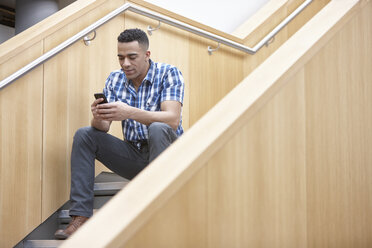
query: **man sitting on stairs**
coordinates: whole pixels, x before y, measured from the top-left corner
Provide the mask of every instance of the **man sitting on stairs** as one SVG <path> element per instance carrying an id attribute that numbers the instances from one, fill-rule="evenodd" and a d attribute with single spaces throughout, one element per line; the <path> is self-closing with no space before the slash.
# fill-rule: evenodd
<path id="1" fill-rule="evenodd" d="M 118 57 L 121 70 L 113 71 L 107 78 L 103 92 L 109 103 L 102 103 L 104 99 L 100 98 L 94 101 L 91 106 L 93 117 L 90 127 L 81 128 L 75 134 L 72 147 L 71 160 L 71 188 L 70 197 L 71 207 L 69 212 L 72 220 L 65 230 L 57 230 L 54 236 L 58 239 L 66 239 L 80 227 L 93 213 L 95 158 L 117 174 L 128 179 L 133 178 L 183 133 L 181 113 L 184 93 L 184 82 L 182 74 L 176 67 L 166 64 L 153 62 L 150 58 L 149 43 L 146 33 L 139 29 L 127 29 L 118 36 Z M 119 139 L 107 133 L 113 121 L 121 121 L 124 140 Z"/>

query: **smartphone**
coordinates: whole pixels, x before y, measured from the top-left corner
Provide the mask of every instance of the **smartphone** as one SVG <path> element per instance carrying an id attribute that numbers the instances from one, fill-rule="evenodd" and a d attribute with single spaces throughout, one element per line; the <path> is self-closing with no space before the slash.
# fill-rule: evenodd
<path id="1" fill-rule="evenodd" d="M 99 104 L 109 103 L 108 102 L 106 96 L 102 93 L 95 93 L 94 95 L 96 100 L 97 99 L 103 98 L 104 100 L 100 103 Z"/>

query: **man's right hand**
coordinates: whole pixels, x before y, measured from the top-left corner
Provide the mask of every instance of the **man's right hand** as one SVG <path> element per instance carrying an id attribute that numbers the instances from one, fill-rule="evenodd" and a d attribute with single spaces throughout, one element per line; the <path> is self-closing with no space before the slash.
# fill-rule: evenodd
<path id="1" fill-rule="evenodd" d="M 96 99 L 91 105 L 91 111 L 93 115 L 94 118 L 98 120 L 101 119 L 103 118 L 100 118 L 98 113 L 97 112 L 98 108 L 96 107 L 102 102 L 103 102 L 104 99 L 102 98 L 98 98 L 100 99 Z"/>
<path id="2" fill-rule="evenodd" d="M 98 108 L 97 106 L 105 99 L 102 98 L 98 98 L 100 99 L 96 99 L 91 105 L 91 111 L 93 115 L 93 118 L 91 122 L 91 126 L 99 130 L 106 132 L 108 132 L 111 124 L 111 122 L 106 120 L 103 120 L 97 112 Z"/>

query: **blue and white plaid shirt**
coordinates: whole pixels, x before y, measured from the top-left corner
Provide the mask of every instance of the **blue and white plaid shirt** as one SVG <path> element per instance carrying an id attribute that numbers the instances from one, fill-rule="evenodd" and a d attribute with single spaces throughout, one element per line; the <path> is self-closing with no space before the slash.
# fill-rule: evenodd
<path id="1" fill-rule="evenodd" d="M 127 79 L 125 74 L 122 69 L 111 72 L 105 83 L 105 87 L 103 91 L 109 102 L 121 101 L 133 107 L 149 111 L 160 111 L 160 106 L 161 102 L 170 100 L 179 102 L 183 105 L 184 89 L 184 80 L 181 72 L 175 67 L 167 64 L 154 62 L 150 60 L 150 67 L 146 76 L 137 91 L 134 87 L 131 81 Z M 123 120 L 122 122 L 123 135 L 126 140 L 134 142 L 148 139 L 148 127 L 138 122 L 131 119 Z M 182 113 L 180 119 L 180 123 L 176 132 L 179 137 L 183 133 L 182 122 Z"/>

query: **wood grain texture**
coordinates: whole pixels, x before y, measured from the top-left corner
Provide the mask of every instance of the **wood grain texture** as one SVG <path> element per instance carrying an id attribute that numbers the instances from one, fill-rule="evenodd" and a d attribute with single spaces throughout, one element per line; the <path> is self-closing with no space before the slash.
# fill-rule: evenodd
<path id="1" fill-rule="evenodd" d="M 190 35 L 190 39 L 192 42 L 190 44 L 190 89 L 190 125 L 192 125 L 198 120 L 240 82 L 244 78 L 242 66 L 245 54 L 228 47 L 221 45 L 220 49 L 212 55 L 208 55 L 207 50 L 208 46 L 216 47 L 218 45 L 205 39 Z"/>
<path id="2" fill-rule="evenodd" d="M 302 70 L 295 75 L 289 83 L 250 119 L 248 123 L 239 129 L 207 163 L 208 173 L 207 210 L 208 220 L 208 247 L 306 247 L 306 188 L 305 145 L 305 126 L 304 71 Z"/>
<path id="3" fill-rule="evenodd" d="M 309 234 L 308 247 L 370 247 L 372 243 L 372 229 L 370 224 L 372 220 L 372 185 L 370 179 L 372 172 L 372 155 L 370 151 L 372 143 L 372 76 L 371 72 L 372 64 L 372 36 L 370 31 L 372 26 L 372 4 L 370 3 L 361 10 L 359 15 L 353 18 L 305 67 L 306 75 L 306 99 L 307 139 L 307 174 L 308 196 L 308 230 Z"/>
<path id="4" fill-rule="evenodd" d="M 171 234 L 172 246 L 176 236 L 181 238 L 181 242 L 187 240 L 184 227 L 175 228 L 174 222 L 184 223 L 188 227 L 191 221 L 184 216 L 191 208 L 185 205 L 189 193 L 206 188 L 206 199 L 195 196 L 200 208 L 206 208 L 207 224 L 207 247 L 369 247 L 372 243 L 371 227 L 371 185 L 368 180 L 372 175 L 370 150 L 372 145 L 371 128 L 371 51 L 372 37 L 367 31 L 371 26 L 372 3 L 353 0 L 331 2 L 319 15 L 308 23 L 203 117 L 181 138 L 120 192 L 71 238 L 62 247 L 86 246 L 124 247 L 126 243 L 143 248 L 152 241 L 151 246 L 164 244 L 163 236 L 157 239 L 158 228 Z M 94 240 L 89 238 L 96 232 L 102 236 Z M 165 218 L 165 222 L 160 222 L 159 217 Z M 219 119 L 222 114 L 225 118 Z"/>
<path id="5" fill-rule="evenodd" d="M 135 235 L 124 247 L 130 248 L 151 247 L 157 248 L 176 247 L 184 248 L 193 247 L 207 247 L 207 201 L 207 169 L 202 169 L 186 184 L 180 190 L 177 194 L 173 196 L 161 210 L 154 214 L 150 221 L 146 223 L 142 230 Z"/>
<path id="6" fill-rule="evenodd" d="M 15 83 L 5 88 L 0 91 L 0 186 L 0 247 L 12 247 L 36 226 L 41 222 L 41 183 L 42 159 L 42 110 L 43 94 L 42 90 L 43 80 L 43 68 L 39 67 L 20 79 Z M 28 49 L 22 56 L 18 56 L 0 65 L 0 77 L 6 76 L 6 72 L 27 63 L 29 58 L 40 56 L 43 50 L 43 43 L 39 42 Z"/>
<path id="7" fill-rule="evenodd" d="M 35 147 L 42 145 L 42 160 L 31 165 L 38 167 L 35 171 L 39 183 L 37 189 L 42 191 L 36 198 L 41 206 L 41 215 L 33 215 L 38 220 L 28 227 L 28 231 L 45 219 L 68 199 L 70 174 L 69 164 L 72 138 L 76 129 L 89 124 L 90 116 L 90 104 L 93 99 L 92 94 L 102 90 L 104 82 L 109 72 L 118 68 L 116 57 L 116 37 L 124 28 L 124 17 L 119 17 L 98 29 L 97 37 L 90 47 L 85 47 L 82 42 L 78 42 L 54 58 L 48 61 L 43 67 L 45 71 L 42 76 L 44 82 L 36 88 L 40 91 L 38 96 L 43 105 L 41 109 L 34 109 L 42 120 L 39 124 L 40 132 L 32 132 L 42 144 L 34 143 Z M 12 47 L 9 42 L 2 46 L 2 54 L 1 59 L 8 62 L 9 66 L 1 66 L 1 77 L 4 78 L 17 69 L 25 65 L 79 31 L 111 10 L 124 3 L 124 1 L 107 1 L 101 6 L 103 2 L 95 1 L 91 3 L 86 2 L 63 9 L 73 11 L 63 20 L 60 12 L 41 23 L 36 25 L 12 40 Z M 171 30 L 164 28 L 168 41 L 176 44 L 172 50 L 163 40 L 164 36 L 154 36 L 152 43 L 155 48 L 153 55 L 154 59 L 163 61 L 178 65 L 182 64 L 182 71 L 185 77 L 186 85 L 185 100 L 183 108 L 183 125 L 187 131 L 189 124 L 189 67 L 192 63 L 189 58 L 189 44 L 188 35 L 176 29 Z M 41 53 L 32 53 L 33 49 L 28 49 L 31 42 L 45 38 L 45 43 L 41 48 Z M 10 63 L 8 59 L 19 54 L 23 54 L 22 60 L 18 60 L 17 67 Z M 122 137 L 120 124 L 116 123 L 113 127 L 111 133 L 117 136 Z M 9 229 L 13 234 L 6 233 L 13 244 L 21 238 L 12 239 L 15 230 Z M 20 216 L 14 221 L 19 225 L 24 222 L 24 216 Z M 105 169 L 101 164 L 97 163 L 96 174 Z M 2 138 L 3 144 L 9 144 L 13 141 Z M 4 193 L 2 196 L 7 202 L 10 195 Z M 24 42 L 25 35 L 30 37 L 29 43 Z M 80 7 L 87 5 L 87 9 L 81 10 Z M 17 178 L 9 177 L 12 181 L 13 184 Z M 48 24 L 56 25 L 50 28 Z M 79 16 L 80 20 L 74 20 Z M 102 64 L 101 61 L 109 61 Z M 4 162 L 8 161 L 6 156 Z M 3 171 L 3 176 L 7 172 Z"/>
<path id="8" fill-rule="evenodd" d="M 212 42 L 165 25 L 150 38 L 154 60 L 167 62 L 178 66 L 184 74 L 187 87 L 184 108 L 184 123 L 189 132 L 147 169 L 109 204 L 110 214 L 104 211 L 91 221 L 93 228 L 88 223 L 81 231 L 86 238 L 77 241 L 74 237 L 65 246 L 78 247 L 84 241 L 98 246 L 102 240 L 96 241 L 92 234 L 101 230 L 109 239 L 108 246 L 116 247 L 128 241 L 133 247 L 149 244 L 163 246 L 167 241 L 165 234 L 170 233 L 169 244 L 197 246 L 207 244 L 211 247 L 232 243 L 238 247 L 253 244 L 260 246 L 303 246 L 305 238 L 309 247 L 336 245 L 368 247 L 370 243 L 370 188 L 369 183 L 371 158 L 367 151 L 371 146 L 371 136 L 367 133 L 371 128 L 371 85 L 364 82 L 371 82 L 371 56 L 364 56 L 371 53 L 371 3 L 364 1 L 344 0 L 332 2 L 326 11 L 333 10 L 311 22 L 316 28 L 307 27 L 290 42 L 284 43 L 287 39 L 286 35 L 297 31 L 299 24 L 294 24 L 275 39 L 285 48 L 273 53 L 280 45 L 274 42 L 256 59 L 262 61 L 274 54 L 262 68 L 256 64 L 242 66 L 244 55 L 224 46 L 210 57 L 205 48 Z M 4 114 L 0 123 L 0 130 L 14 130 L 1 135 L 1 223 L 8 220 L 5 211 L 17 209 L 14 205 L 13 192 L 8 186 L 18 181 L 18 169 L 28 187 L 18 195 L 25 195 L 31 209 L 42 209 L 38 214 L 17 212 L 20 216 L 6 235 L 12 238 L 12 245 L 20 239 L 17 235 L 25 215 L 30 227 L 48 216 L 68 198 L 69 182 L 69 160 L 72 138 L 76 129 L 89 124 L 93 92 L 101 91 L 108 72 L 118 68 L 116 58 L 116 36 L 126 27 L 156 25 L 152 20 L 127 14 L 98 29 L 98 36 L 89 48 L 78 42 L 30 74 L 30 80 L 39 83 L 40 88 L 23 88 L 0 98 L 0 110 L 8 109 L 4 103 L 11 102 L 18 91 L 28 96 L 21 99 L 15 115 Z M 110 0 L 98 8 L 88 12 L 80 21 L 73 20 L 45 38 L 44 52 L 58 44 L 112 9 L 125 2 Z M 23 167 L 9 170 L 4 166 L 16 159 L 24 160 L 32 171 L 23 176 Z M 306 196 L 304 193 L 303 143 L 305 139 L 308 154 L 314 156 L 305 160 L 314 167 L 306 167 Z M 318 100 L 324 78 L 330 81 L 329 87 L 337 92 Z M 337 48 L 330 48 L 303 67 L 335 34 L 338 40 L 331 43 Z M 323 71 L 329 58 L 338 61 L 331 69 L 333 73 L 344 70 L 340 75 L 331 73 L 323 77 Z M 304 113 L 306 118 L 306 137 L 300 136 L 283 138 L 289 132 L 302 133 Z M 337 32 L 357 12 L 358 16 L 343 34 Z M 320 167 L 319 159 L 327 166 L 329 161 L 338 161 L 339 169 Z M 25 125 L 36 132 L 19 131 L 24 127 L 13 123 L 21 123 L 25 115 L 29 121 Z M 247 72 L 254 69 L 255 73 L 247 78 L 249 87 L 239 83 Z M 8 153 L 13 148 L 24 140 L 27 135 L 27 147 Z M 327 145 L 329 153 L 313 148 L 320 143 Z M 361 46 L 365 49 L 354 54 L 343 51 Z M 1 65 L 1 77 L 14 68 Z M 319 111 L 319 120 L 330 122 L 324 126 L 316 126 Z M 120 126 L 115 126 L 112 133 L 121 137 Z M 32 48 L 25 58 L 29 59 L 35 55 Z M 324 216 L 330 218 L 329 226 L 323 224 Z M 228 96 L 236 86 L 237 97 Z M 34 95 L 45 97 L 40 102 L 34 99 Z M 33 107 L 32 111 L 22 107 L 25 103 Z M 306 103 L 299 95 L 305 90 Z M 246 231 L 255 233 L 254 237 L 245 235 Z M 262 204 L 252 205 L 252 198 Z M 327 108 L 322 108 L 319 103 L 329 104 Z M 226 180 L 227 186 L 221 185 L 221 180 Z M 313 80 L 319 84 L 312 89 Z M 349 85 L 349 79 L 358 83 Z M 319 208 L 319 202 L 328 204 Z M 34 193 L 41 199 L 31 198 Z M 227 100 L 217 103 L 227 95 Z M 262 168 L 252 167 L 262 163 Z M 26 64 L 25 59 L 16 62 Z M 347 57 L 352 59 L 351 68 Z M 307 197 L 306 208 L 303 197 Z M 295 149 L 296 155 L 289 154 Z M 320 234 L 319 227 L 324 228 Z"/>
<path id="9" fill-rule="evenodd" d="M 304 74 L 302 70 L 294 79 L 292 84 L 288 85 L 245 126 L 238 132 L 215 153 L 204 167 L 193 176 L 148 222 L 124 247 L 281 247 L 304 247 L 306 243 L 306 196 L 305 153 Z M 284 117 L 279 121 L 272 123 L 272 115 Z"/>
<path id="10" fill-rule="evenodd" d="M 207 212 L 208 216 L 208 247 L 368 247 L 372 244 L 370 224 L 371 219 L 371 185 L 368 180 L 372 173 L 370 166 L 372 158 L 368 151 L 372 144 L 371 127 L 371 95 L 371 57 L 365 54 L 372 54 L 372 41 L 369 29 L 371 25 L 371 3 L 362 12 L 349 23 L 298 73 L 287 79 L 288 85 L 251 119 L 248 125 L 211 158 L 208 164 Z M 336 61 L 331 66 L 329 61 Z M 134 237 L 137 242 L 141 240 Z"/>

